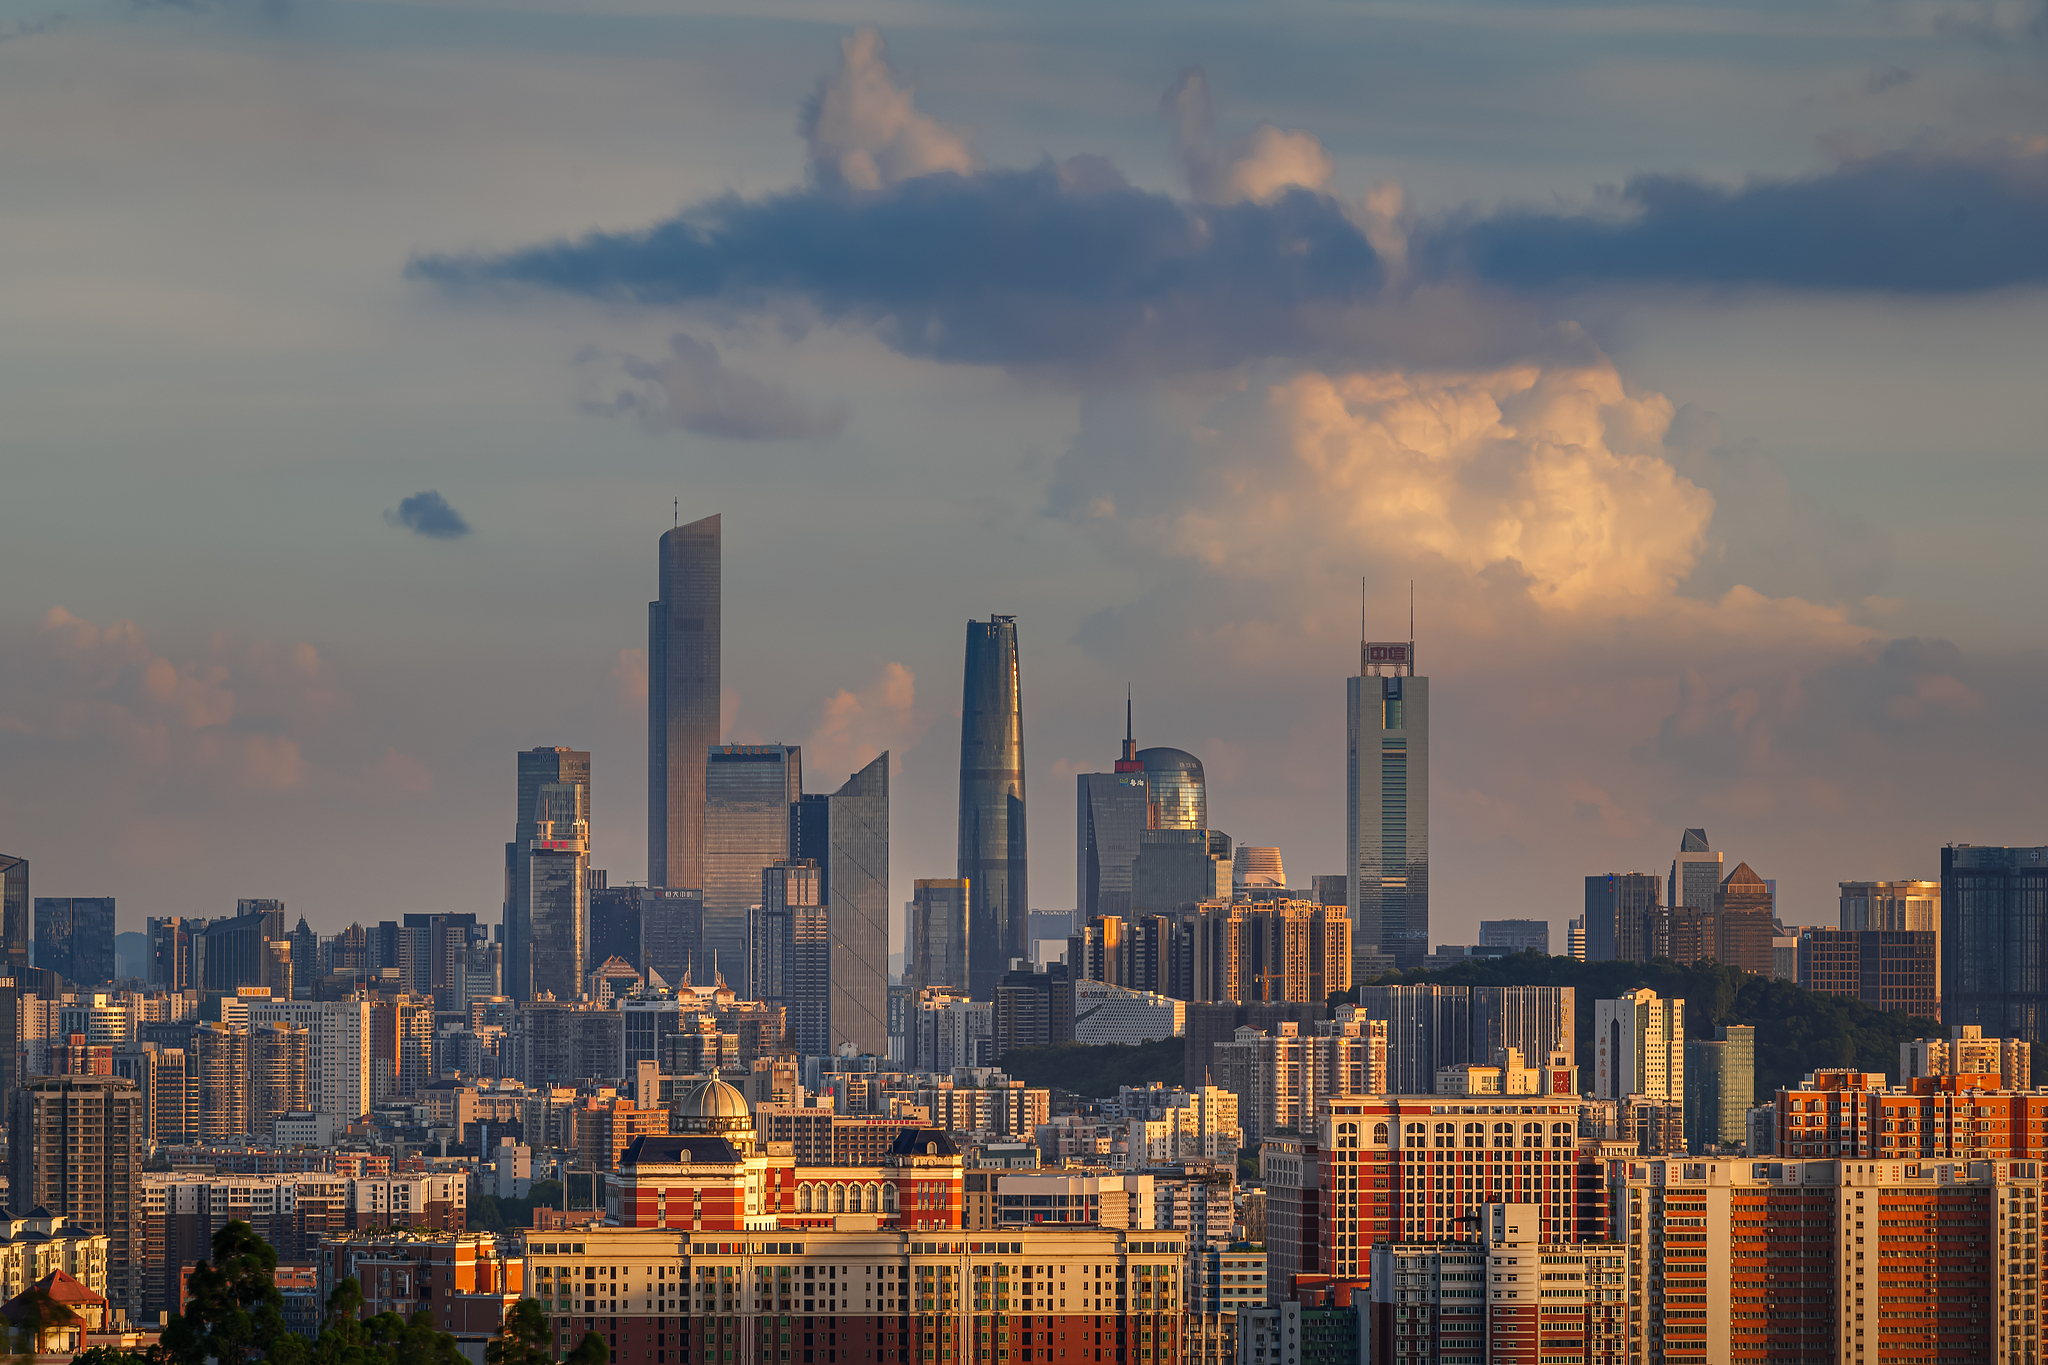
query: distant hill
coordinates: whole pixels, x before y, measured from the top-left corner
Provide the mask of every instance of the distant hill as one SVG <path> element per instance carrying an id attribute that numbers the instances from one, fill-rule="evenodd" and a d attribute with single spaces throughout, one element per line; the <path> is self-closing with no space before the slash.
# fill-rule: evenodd
<path id="1" fill-rule="evenodd" d="M 1786 981 L 1771 980 L 1716 963 L 1689 967 L 1664 959 L 1643 963 L 1610 961 L 1586 962 L 1528 952 L 1505 957 L 1470 960 L 1441 971 L 1386 974 L 1371 984 L 1546 985 L 1576 987 L 1576 1060 L 1584 1071 L 1592 1056 L 1593 1003 L 1643 987 L 1686 1001 L 1685 1024 L 1688 1038 L 1710 1038 L 1720 1024 L 1756 1025 L 1757 1103 L 1770 1100 L 1778 1088 L 1796 1085 L 1808 1072 L 1829 1067 L 1883 1072 L 1897 1081 L 1900 1042 L 1944 1033 L 1940 1022 L 1899 1012 L 1881 1012 L 1852 999 L 1813 993 Z M 1332 998 L 1331 1004 L 1356 1000 L 1356 990 Z"/>
<path id="2" fill-rule="evenodd" d="M 1178 1086 L 1183 1078 L 1184 1038 L 1175 1037 L 1136 1045 L 1068 1043 L 1049 1047 L 1016 1049 L 1006 1052 L 997 1064 L 1012 1077 L 1034 1087 L 1056 1087 L 1089 1098 L 1113 1097 L 1121 1086 L 1143 1086 L 1159 1080 Z"/>

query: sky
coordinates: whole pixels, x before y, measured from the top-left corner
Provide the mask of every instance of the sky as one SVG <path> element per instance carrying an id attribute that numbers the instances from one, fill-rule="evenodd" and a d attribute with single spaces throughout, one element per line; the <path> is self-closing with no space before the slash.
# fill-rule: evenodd
<path id="1" fill-rule="evenodd" d="M 1074 777 L 1115 759 L 1129 688 L 1140 744 L 1187 748 L 1206 762 L 1213 826 L 1281 852 L 1294 883 L 1344 867 L 1344 690 L 1360 637 L 1402 638 L 1413 581 L 1418 661 L 1433 683 L 1433 937 L 1470 943 L 1480 918 L 1572 916 L 1585 874 L 1666 868 L 1684 826 L 1776 881 L 1784 920 L 1832 924 L 1839 880 L 1936 876 L 1943 843 L 2042 843 L 2048 624 L 2032 594 L 2048 565 L 2040 380 L 2048 305 L 2048 9 L 2036 0 L 1169 4 L 588 0 L 0 0 L 0 850 L 29 858 L 35 895 L 116 895 L 121 929 L 276 896 L 322 931 L 422 910 L 499 915 L 518 749 L 557 744 L 592 751 L 594 863 L 622 882 L 645 876 L 645 630 L 659 534 L 677 518 L 724 515 L 726 738 L 800 743 L 811 791 L 892 752 L 894 900 L 951 873 L 964 624 L 997 612 L 1019 619 L 1035 907 L 1073 907 Z"/>

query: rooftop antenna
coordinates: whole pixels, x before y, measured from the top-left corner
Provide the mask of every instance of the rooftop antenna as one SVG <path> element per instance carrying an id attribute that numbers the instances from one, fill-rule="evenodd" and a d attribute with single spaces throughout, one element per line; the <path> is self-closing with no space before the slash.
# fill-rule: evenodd
<path id="1" fill-rule="evenodd" d="M 1366 644 L 1367 628 L 1366 621 L 1368 593 L 1366 577 L 1361 576 L 1360 644 L 1361 656 L 1361 675 L 1368 673 Z"/>
<path id="2" fill-rule="evenodd" d="M 1410 579 L 1410 619 L 1408 661 L 1408 671 L 1410 677 L 1414 676 L 1415 631 L 1414 626 L 1414 580 Z"/>
<path id="3" fill-rule="evenodd" d="M 673 522 L 676 527 L 679 527 L 679 496 L 673 500 Z"/>
<path id="4" fill-rule="evenodd" d="M 1138 759 L 1135 747 L 1132 711 L 1131 691 L 1127 683 L 1127 715 L 1126 738 L 1123 745 L 1122 755 L 1115 765 L 1114 771 L 1120 774 L 1140 772 L 1144 767 Z"/>

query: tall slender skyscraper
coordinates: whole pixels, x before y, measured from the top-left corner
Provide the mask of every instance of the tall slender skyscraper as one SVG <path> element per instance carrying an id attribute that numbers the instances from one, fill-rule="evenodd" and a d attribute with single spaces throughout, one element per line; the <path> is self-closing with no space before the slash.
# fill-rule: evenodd
<path id="1" fill-rule="evenodd" d="M 1014 616 L 992 616 L 988 622 L 969 622 L 966 642 L 959 791 L 958 876 L 971 884 L 969 983 L 974 999 L 992 1001 L 994 989 L 1010 960 L 1027 956 L 1028 893 L 1025 785 L 1017 631 Z"/>
<path id="2" fill-rule="evenodd" d="M 830 1050 L 852 1043 L 864 1054 L 887 1054 L 890 812 L 889 751 L 884 751 L 829 796 L 829 849 L 826 893 L 830 932 Z"/>
<path id="3" fill-rule="evenodd" d="M 10 976 L 31 967 L 31 902 L 29 894 L 29 866 L 26 859 L 0 854 L 0 953 L 5 955 L 0 965 Z"/>
<path id="4" fill-rule="evenodd" d="M 649 884 L 656 887 L 704 889 L 706 755 L 720 740 L 722 516 L 716 514 L 673 529 L 661 537 L 659 598 L 649 604 L 648 682 Z"/>
<path id="5" fill-rule="evenodd" d="M 537 987 L 532 945 L 534 930 L 530 879 L 534 841 L 541 838 L 541 821 L 561 822 L 564 830 L 558 841 L 583 840 L 582 860 L 587 866 L 590 810 L 590 753 L 545 746 L 518 753 L 516 836 L 506 847 L 506 898 L 504 914 L 504 991 L 514 999 L 531 1000 Z M 551 800 L 544 815 L 542 805 L 543 789 L 553 786 L 581 787 L 581 814 L 573 810 L 574 798 Z M 566 983 L 557 979 L 543 988 L 559 992 Z M 569 856 L 566 850 L 541 850 L 545 853 Z M 572 829 L 578 819 L 583 823 L 580 836 Z M 550 873 L 562 870 L 558 866 L 547 864 Z M 570 998 L 580 989 L 580 976 Z M 587 894 L 578 888 L 579 900 Z"/>
<path id="6" fill-rule="evenodd" d="M 1428 679 L 1415 675 L 1413 641 L 1405 642 L 1361 642 L 1361 675 L 1348 680 L 1347 854 L 1354 954 L 1377 950 L 1392 957 L 1398 969 L 1416 968 L 1429 953 L 1428 793 L 1429 789 Z"/>
<path id="7" fill-rule="evenodd" d="M 537 793 L 533 836 L 527 842 L 526 860 L 528 957 L 533 997 L 548 991 L 559 1001 L 580 998 L 585 986 L 588 935 L 589 783 L 565 781 L 542 784 Z"/>

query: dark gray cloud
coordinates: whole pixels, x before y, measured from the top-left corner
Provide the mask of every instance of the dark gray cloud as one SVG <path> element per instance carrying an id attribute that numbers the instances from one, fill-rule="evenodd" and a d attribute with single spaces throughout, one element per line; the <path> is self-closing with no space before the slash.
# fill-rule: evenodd
<path id="1" fill-rule="evenodd" d="M 851 407 L 845 400 L 811 402 L 792 395 L 784 388 L 723 364 L 715 346 L 680 332 L 670 339 L 670 358 L 653 362 L 629 355 L 588 350 L 580 359 L 587 365 L 614 368 L 593 380 L 597 395 L 583 400 L 584 410 L 607 415 L 631 415 L 654 433 L 679 428 L 702 434 L 738 440 L 807 440 L 832 436 L 842 429 Z"/>
<path id="2" fill-rule="evenodd" d="M 402 499 L 396 511 L 386 511 L 383 518 L 391 525 L 405 527 L 421 535 L 438 539 L 457 539 L 470 534 L 471 527 L 437 490 L 428 490 Z"/>
<path id="3" fill-rule="evenodd" d="M 1378 256 L 1336 200 L 1297 190 L 1266 204 L 1202 206 L 1123 186 L 1101 173 L 1067 176 L 1049 162 L 1034 169 L 922 176 L 869 195 L 804 190 L 754 201 L 724 196 L 641 233 L 602 233 L 494 257 L 432 256 L 414 261 L 410 274 L 452 288 L 523 285 L 659 306 L 716 305 L 747 310 L 799 299 L 830 321 L 869 326 L 902 353 L 947 361 L 1055 368 L 1122 366 L 1212 369 L 1266 356 L 1310 354 L 1341 338 L 1347 311 L 1380 295 L 1386 280 Z"/>
<path id="4" fill-rule="evenodd" d="M 1824 174 L 1726 187 L 1684 177 L 1647 175 L 1630 179 L 1609 215 L 1512 212 L 1431 226 L 1410 245 L 1417 268 L 1437 276 L 1469 274 L 1497 285 L 1537 289 L 1619 282 L 1924 293 L 1978 291 L 2048 280 L 2048 151 L 1999 148 L 1963 153 L 1895 152 L 1852 161 Z"/>

